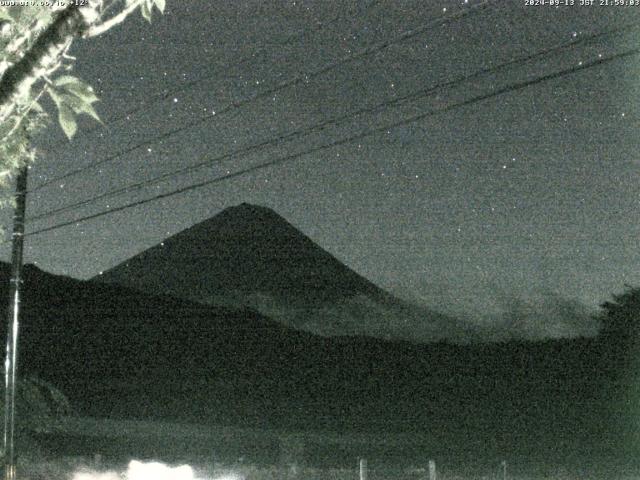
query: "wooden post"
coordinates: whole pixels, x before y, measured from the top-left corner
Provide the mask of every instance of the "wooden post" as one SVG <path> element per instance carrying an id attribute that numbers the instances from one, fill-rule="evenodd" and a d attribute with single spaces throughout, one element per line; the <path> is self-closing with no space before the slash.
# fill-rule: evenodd
<path id="1" fill-rule="evenodd" d="M 502 472 L 502 480 L 507 480 L 507 464 L 506 460 L 504 460 L 501 462 Z"/>
<path id="2" fill-rule="evenodd" d="M 363 458 L 360 458 L 359 463 L 359 476 L 360 480 L 367 480 L 368 471 L 367 464 L 367 460 Z"/>
<path id="3" fill-rule="evenodd" d="M 429 476 L 429 480 L 437 480 L 436 464 L 434 460 L 429 460 L 428 467 Z"/>

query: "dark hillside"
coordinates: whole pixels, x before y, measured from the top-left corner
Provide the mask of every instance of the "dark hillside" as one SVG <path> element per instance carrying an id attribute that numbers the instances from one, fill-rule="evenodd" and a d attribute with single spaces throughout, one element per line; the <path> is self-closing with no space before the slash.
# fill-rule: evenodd
<path id="1" fill-rule="evenodd" d="M 435 451 L 466 451 L 486 459 L 508 454 L 526 456 L 609 455 L 608 447 L 619 453 L 622 447 L 613 429 L 624 417 L 609 396 L 620 392 L 604 373 L 598 339 L 462 345 L 443 343 L 419 344 L 362 337 L 323 338 L 282 326 L 252 311 L 207 306 L 169 297 L 151 296 L 117 286 L 50 275 L 30 265 L 26 269 L 24 304 L 20 341 L 20 372 L 36 374 L 54 383 L 67 393 L 82 415 L 154 419 L 176 419 L 204 424 L 230 424 L 259 427 L 380 432 L 399 431 L 433 435 Z M 3 263 L 0 274 L 7 278 L 9 267 Z M 6 280 L 0 295 L 7 299 Z"/>

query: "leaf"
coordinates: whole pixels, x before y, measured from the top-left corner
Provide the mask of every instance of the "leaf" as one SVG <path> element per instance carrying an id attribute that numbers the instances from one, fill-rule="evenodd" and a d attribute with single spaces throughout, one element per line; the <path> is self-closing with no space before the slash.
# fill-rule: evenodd
<path id="1" fill-rule="evenodd" d="M 7 7 L 4 7 L 0 8 L 0 20 L 8 21 L 10 22 L 14 22 L 14 18 L 10 15 L 9 9 Z"/>
<path id="2" fill-rule="evenodd" d="M 76 77 L 69 75 L 62 75 L 54 80 L 53 83 L 56 87 L 58 87 L 72 83 L 81 83 L 81 80 Z"/>
<path id="3" fill-rule="evenodd" d="M 64 94 L 59 94 L 60 104 L 68 107 L 72 109 L 77 114 L 82 108 L 83 102 L 80 98 L 70 95 L 62 93 Z"/>
<path id="4" fill-rule="evenodd" d="M 75 134 L 77 130 L 77 126 L 72 109 L 64 105 L 59 105 L 58 110 L 58 117 L 61 127 L 65 133 L 70 140 Z"/>
<path id="5" fill-rule="evenodd" d="M 102 122 L 97 113 L 93 107 L 90 103 L 83 102 L 76 108 L 74 108 L 74 110 L 77 114 L 84 113 L 90 116 L 100 123 L 102 123 Z"/>
<path id="6" fill-rule="evenodd" d="M 67 94 L 60 94 L 59 97 L 61 104 L 70 108 L 74 113 L 79 114 L 84 113 L 94 118 L 99 122 L 101 121 L 98 115 L 93 107 L 90 102 L 85 102 L 82 98 L 75 96 Z"/>
<path id="7" fill-rule="evenodd" d="M 68 98 L 65 100 L 66 95 L 62 95 L 54 90 L 53 88 L 48 88 L 47 91 L 58 108 L 58 121 L 60 122 L 60 126 L 69 140 L 75 135 L 78 126 L 74 117 L 72 107 L 68 103 Z"/>
<path id="8" fill-rule="evenodd" d="M 3 122 L 0 126 L 0 138 L 5 138 L 13 128 L 13 122 Z M 1 165 L 0 163 L 0 167 L 1 169 Z"/>
<path id="9" fill-rule="evenodd" d="M 33 102 L 31 106 L 32 111 L 34 111 L 38 113 L 44 113 L 44 110 L 40 103 L 36 101 L 37 102 Z"/>
<path id="10" fill-rule="evenodd" d="M 0 20 L 0 37 L 5 38 L 3 39 L 8 39 L 12 32 L 14 26 L 12 22 L 7 20 Z"/>
<path id="11" fill-rule="evenodd" d="M 144 19 L 145 18 L 150 24 L 151 22 L 151 11 L 147 3 L 148 2 L 145 2 L 141 4 L 141 13 Z"/>
<path id="12" fill-rule="evenodd" d="M 57 87 L 64 89 L 69 93 L 76 96 L 89 103 L 92 103 L 99 100 L 92 87 L 75 77 L 68 75 L 64 75 L 54 80 L 53 84 Z"/>
<path id="13" fill-rule="evenodd" d="M 85 84 L 68 84 L 63 87 L 68 93 L 73 95 L 81 99 L 85 102 L 90 104 L 95 102 L 99 100 L 90 86 Z"/>
<path id="14" fill-rule="evenodd" d="M 155 5 L 158 10 L 162 13 L 164 13 L 165 8 L 166 4 L 166 0 L 155 0 Z"/>
<path id="15" fill-rule="evenodd" d="M 51 17 L 51 10 L 47 8 L 41 8 L 36 11 L 35 18 L 38 20 L 42 21 L 45 25 L 49 23 L 50 23 Z"/>
<path id="16" fill-rule="evenodd" d="M 55 89 L 51 87 L 48 87 L 46 91 L 47 91 L 54 102 L 58 108 L 62 103 L 61 97 Z"/>
<path id="17" fill-rule="evenodd" d="M 17 6 L 12 6 L 10 7 L 6 7 L 10 16 L 17 22 L 21 20 L 23 16 L 24 13 L 28 10 L 23 7 Z"/>
<path id="18" fill-rule="evenodd" d="M 64 76 L 57 79 L 54 83 L 60 85 L 61 90 L 56 90 L 54 86 L 47 89 L 48 92 L 58 109 L 58 116 L 60 124 L 65 133 L 69 139 L 77 132 L 77 123 L 74 114 L 87 114 L 99 122 L 102 123 L 97 113 L 91 104 L 98 100 L 91 87 L 71 76 Z"/>

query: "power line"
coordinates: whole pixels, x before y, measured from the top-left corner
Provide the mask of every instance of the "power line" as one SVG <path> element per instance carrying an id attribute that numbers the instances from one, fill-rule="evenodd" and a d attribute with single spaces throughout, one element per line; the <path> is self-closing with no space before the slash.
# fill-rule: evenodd
<path id="1" fill-rule="evenodd" d="M 317 147 L 301 152 L 284 156 L 271 161 L 256 165 L 228 174 L 140 200 L 55 225 L 26 233 L 25 236 L 33 236 L 90 220 L 155 201 L 181 194 L 253 172 L 288 162 L 309 154 L 318 152 L 366 138 L 375 134 L 422 120 L 428 117 L 477 103 L 497 96 L 568 75 L 617 60 L 640 54 L 640 48 L 630 50 L 613 55 L 539 77 L 510 85 L 486 94 L 479 95 L 457 103 L 406 118 L 388 125 L 370 130 Z"/>
<path id="2" fill-rule="evenodd" d="M 158 102 L 166 100 L 198 85 L 212 78 L 208 74 L 184 83 L 177 88 L 165 93 L 160 93 L 152 95 L 138 106 L 128 110 L 105 121 L 100 124 L 89 127 L 78 132 L 87 136 L 102 127 L 112 125 L 125 119 L 129 116 L 147 110 L 149 106 Z M 237 67 L 251 61 L 255 61 L 255 56 L 264 54 L 275 44 L 270 44 L 267 46 L 262 46 L 233 65 L 233 67 Z M 276 43 L 276 47 L 283 47 L 291 44 L 294 39 L 298 38 L 302 39 L 311 32 L 307 29 L 301 29 L 283 40 Z M 325 22 L 318 22 L 314 28 L 319 31 L 334 23 L 342 17 L 338 15 Z M 216 64 L 228 69 L 232 66 L 217 60 Z M 64 144 L 67 140 L 62 140 L 49 151 L 57 151 L 57 146 Z M 366 8 L 368 11 L 372 6 Z"/>
<path id="3" fill-rule="evenodd" d="M 210 80 L 210 76 L 206 75 L 184 83 L 178 88 L 165 93 L 160 93 L 152 95 L 138 106 L 126 111 L 119 115 L 115 116 L 111 120 L 104 121 L 100 124 L 89 127 L 78 132 L 87 135 L 97 130 L 102 127 L 111 125 L 119 122 L 123 120 L 128 116 L 147 110 L 150 105 L 160 101 L 166 100 L 183 92 L 190 89 L 203 82 Z M 275 44 L 276 46 L 281 47 L 291 45 L 294 39 L 298 38 L 301 39 L 309 35 L 310 30 L 303 28 Z M 261 55 L 268 51 L 274 44 L 267 45 L 269 46 L 262 46 L 233 65 L 235 68 L 247 62 L 255 60 L 255 55 Z M 317 22 L 315 26 L 315 31 L 320 31 L 341 19 L 341 17 L 348 18 L 348 15 L 337 15 L 325 22 Z M 364 11 L 373 9 L 380 0 L 374 0 L 371 4 L 363 8 Z M 228 69 L 231 67 L 227 64 L 219 61 L 215 63 Z M 57 151 L 55 147 L 50 151 Z M 63 144 L 64 140 L 58 143 Z"/>
<path id="4" fill-rule="evenodd" d="M 228 159 L 253 152 L 269 146 L 274 146 L 285 141 L 291 141 L 301 136 L 322 131 L 329 126 L 337 124 L 345 120 L 400 104 L 408 101 L 427 97 L 442 89 L 454 87 L 458 84 L 469 81 L 490 73 L 495 73 L 510 67 L 523 64 L 542 57 L 568 49 L 580 44 L 592 42 L 594 40 L 636 27 L 639 24 L 629 24 L 624 26 L 576 39 L 566 43 L 547 48 L 538 52 L 514 59 L 494 67 L 481 69 L 471 74 L 458 77 L 406 95 L 326 120 L 303 129 L 297 130 L 214 157 L 195 164 L 165 173 L 155 177 L 115 189 L 96 196 L 38 214 L 28 219 L 29 222 L 40 220 L 64 212 L 76 209 L 109 198 L 125 193 L 131 192 L 179 175 L 183 175 Z"/>
<path id="5" fill-rule="evenodd" d="M 239 108 L 256 100 L 270 96 L 282 90 L 308 81 L 334 69 L 383 50 L 393 45 L 415 37 L 431 27 L 463 18 L 478 10 L 478 11 L 499 0 L 484 0 L 479 3 L 462 9 L 453 14 L 435 19 L 420 28 L 408 31 L 391 40 L 387 40 L 371 47 L 366 48 L 354 54 L 346 56 L 332 63 L 327 64 L 308 73 L 299 75 L 292 79 L 281 82 L 275 86 L 246 98 L 235 101 L 222 108 L 213 115 L 208 115 L 187 123 L 181 127 L 176 128 L 102 159 L 48 180 L 29 190 L 28 193 L 32 193 L 56 182 L 95 168 L 106 163 L 114 161 L 133 151 L 152 145 L 160 141 L 209 121 L 215 119 L 231 110 Z"/>

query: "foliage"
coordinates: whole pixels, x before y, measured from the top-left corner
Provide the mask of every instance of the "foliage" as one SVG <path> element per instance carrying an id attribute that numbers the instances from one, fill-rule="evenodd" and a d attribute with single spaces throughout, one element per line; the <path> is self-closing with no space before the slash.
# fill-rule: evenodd
<path id="1" fill-rule="evenodd" d="M 82 113 L 89 115 L 98 121 L 100 120 L 92 104 L 99 100 L 91 87 L 75 77 L 68 75 L 63 75 L 55 80 L 47 89 L 47 91 L 56 105 L 58 110 L 58 119 L 61 126 L 67 137 L 72 138 L 75 134 L 77 130 L 76 116 Z"/>
<path id="2" fill-rule="evenodd" d="M 18 384 L 16 400 L 16 417 L 21 430 L 43 432 L 48 431 L 55 419 L 63 415 L 69 415 L 72 410 L 69 401 L 66 396 L 50 383 L 34 377 L 19 380 Z M 0 412 L 4 417 L 4 405 L 0 403 Z M 4 396 L 4 386 L 1 390 Z"/>
<path id="3" fill-rule="evenodd" d="M 61 416 L 69 415 L 73 412 L 69 401 L 66 396 L 50 383 L 37 378 L 33 377 L 24 379 L 18 381 L 16 395 L 16 434 L 18 442 L 22 445 L 23 454 L 35 454 L 38 446 L 32 439 L 33 434 L 50 432 L 55 423 Z M 4 418 L 4 402 L 0 402 L 0 417 Z M 0 390 L 0 393 L 4 399 L 4 385 Z"/>
<path id="4" fill-rule="evenodd" d="M 71 74 L 76 59 L 67 54 L 74 39 L 100 35 L 125 20 L 129 14 L 138 9 L 147 20 L 151 20 L 152 7 L 164 10 L 166 0 L 89 0 L 79 5 L 74 2 L 47 2 L 50 6 L 35 6 L 37 2 L 27 2 L 18 6 L 0 6 L 0 186 L 5 185 L 21 168 L 35 161 L 36 152 L 31 143 L 31 139 L 50 125 L 50 113 L 39 104 L 43 96 L 48 95 L 56 106 L 60 126 L 70 140 L 77 131 L 77 116 L 84 114 L 100 121 L 93 105 L 99 100 L 92 87 Z M 19 381 L 16 402 L 19 433 L 45 429 L 56 415 L 69 411 L 69 404 L 65 397 L 51 385 L 35 378 Z M 7 203 L 7 197 L 0 194 L 0 202 Z M 0 408 L 4 410 L 4 403 L 0 403 Z"/>
<path id="5" fill-rule="evenodd" d="M 600 334 L 603 337 L 625 345 L 636 341 L 640 332 L 640 288 L 635 288 L 627 285 L 626 291 L 621 294 L 613 295 L 613 301 L 604 302 L 601 306 L 603 310 L 599 316 L 602 326 Z"/>
<path id="6" fill-rule="evenodd" d="M 638 413 L 640 409 L 640 288 L 627 285 L 624 293 L 612 295 L 613 299 L 602 304 L 602 310 L 597 318 L 601 321 L 601 329 L 598 341 L 600 347 L 597 356 L 598 370 L 602 376 L 608 380 L 600 386 L 598 395 L 604 400 L 600 403 L 606 407 L 602 409 L 601 423 L 607 425 L 611 434 L 610 446 L 628 455 L 636 456 L 640 448 L 640 423 Z"/>
<path id="7" fill-rule="evenodd" d="M 78 116 L 84 114 L 100 121 L 94 106 L 98 99 L 91 86 L 71 74 L 76 59 L 67 54 L 74 38 L 98 36 L 124 21 L 129 14 L 139 9 L 143 17 L 150 21 L 154 7 L 162 13 L 165 7 L 165 0 L 90 0 L 79 6 L 72 2 L 49 2 L 52 6 L 0 6 L 0 186 L 13 176 L 19 168 L 34 161 L 37 155 L 29 140 L 50 125 L 49 119 L 50 115 L 40 104 L 42 97 L 48 95 L 56 106 L 58 122 L 67 137 L 71 139 L 77 131 Z"/>
<path id="8" fill-rule="evenodd" d="M 610 394 L 611 397 L 619 397 L 624 405 L 620 406 L 621 411 L 625 410 L 630 404 L 640 402 L 640 288 L 628 286 L 623 293 L 613 295 L 613 300 L 604 302 L 601 306 L 602 310 L 597 317 L 601 324 L 601 328 L 598 340 L 600 350 L 598 355 L 599 363 L 599 369 L 603 374 L 612 379 L 625 380 L 618 386 L 627 385 L 623 390 Z M 630 386 L 634 388 L 626 388 Z"/>

